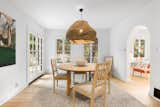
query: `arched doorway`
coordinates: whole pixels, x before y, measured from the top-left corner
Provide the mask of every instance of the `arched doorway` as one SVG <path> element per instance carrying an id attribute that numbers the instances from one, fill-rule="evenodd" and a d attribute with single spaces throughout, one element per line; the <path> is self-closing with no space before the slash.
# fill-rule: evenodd
<path id="1" fill-rule="evenodd" d="M 141 64 L 143 63 L 147 65 L 145 66 L 149 66 L 147 64 L 151 63 L 150 62 L 150 33 L 147 27 L 142 25 L 138 25 L 136 26 L 132 29 L 127 42 L 127 75 L 129 80 L 130 80 L 132 75 L 133 75 L 134 72 L 132 71 L 131 66 L 138 66 L 139 63 L 139 66 L 141 62 Z"/>

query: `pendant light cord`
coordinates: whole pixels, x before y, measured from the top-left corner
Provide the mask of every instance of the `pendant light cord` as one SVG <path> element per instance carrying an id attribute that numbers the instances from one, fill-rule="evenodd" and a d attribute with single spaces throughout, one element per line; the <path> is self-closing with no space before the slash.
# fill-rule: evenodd
<path id="1" fill-rule="evenodd" d="M 81 8 L 79 9 L 81 17 L 79 18 L 83 19 L 83 8 Z"/>
<path id="2" fill-rule="evenodd" d="M 81 19 L 83 19 L 83 15 L 81 11 Z"/>

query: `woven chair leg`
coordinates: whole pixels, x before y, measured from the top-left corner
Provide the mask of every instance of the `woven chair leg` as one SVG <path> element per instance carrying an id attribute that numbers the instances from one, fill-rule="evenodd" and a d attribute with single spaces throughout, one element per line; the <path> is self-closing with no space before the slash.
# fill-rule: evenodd
<path id="1" fill-rule="evenodd" d="M 103 107 L 106 107 L 106 94 L 104 94 L 103 97 Z"/>
<path id="2" fill-rule="evenodd" d="M 85 81 L 87 81 L 87 72 L 85 75 Z"/>
<path id="3" fill-rule="evenodd" d="M 73 107 L 75 107 L 76 99 L 75 91 L 73 91 Z"/>
<path id="4" fill-rule="evenodd" d="M 89 99 L 91 100 L 90 103 L 90 107 L 94 107 L 94 98 Z"/>
<path id="5" fill-rule="evenodd" d="M 110 94 L 111 89 L 110 82 L 110 78 L 108 81 L 108 94 Z"/>
<path id="6" fill-rule="evenodd" d="M 55 93 L 55 80 L 53 80 L 53 93 Z"/>
<path id="7" fill-rule="evenodd" d="M 73 72 L 73 84 L 75 84 L 75 74 Z"/>

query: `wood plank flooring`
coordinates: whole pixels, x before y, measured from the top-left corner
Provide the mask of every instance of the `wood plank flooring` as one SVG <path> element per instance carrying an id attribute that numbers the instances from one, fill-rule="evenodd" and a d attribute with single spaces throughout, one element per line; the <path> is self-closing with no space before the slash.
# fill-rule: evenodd
<path id="1" fill-rule="evenodd" d="M 148 106 L 149 107 L 160 107 L 160 102 L 157 101 L 148 96 L 149 86 L 149 81 L 143 78 L 139 77 L 132 77 L 131 81 L 126 83 L 127 82 L 124 82 L 113 77 L 111 81 L 115 83 L 120 88 L 124 90 L 136 98 L 144 104 Z M 0 107 L 22 107 L 26 106 L 31 102 L 34 95 L 36 95 L 36 94 L 40 89 L 40 87 L 37 87 L 33 82 L 33 84 L 29 86 L 21 92 L 16 96 L 9 101 Z M 50 75 L 46 75 L 40 78 L 41 79 L 50 79 L 53 77 Z"/>
<path id="2" fill-rule="evenodd" d="M 147 79 L 143 77 L 142 77 L 135 76 L 130 78 L 132 79 L 128 82 L 127 83 L 122 81 L 115 78 L 112 78 L 112 82 L 116 83 L 118 86 L 127 92 L 131 95 L 133 96 L 144 104 L 148 106 L 149 107 L 160 107 L 160 102 L 156 101 L 156 100 L 149 96 L 149 79 Z"/>

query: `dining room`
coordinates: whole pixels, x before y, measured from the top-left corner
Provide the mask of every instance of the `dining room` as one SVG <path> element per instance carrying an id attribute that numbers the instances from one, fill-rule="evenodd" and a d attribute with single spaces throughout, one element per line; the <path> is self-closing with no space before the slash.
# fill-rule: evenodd
<path id="1" fill-rule="evenodd" d="M 0 107 L 160 107 L 160 95 L 159 60 L 156 60 L 160 57 L 159 38 L 159 16 L 159 0 L 137 0 L 131 1 L 125 0 L 121 1 L 113 0 L 71 0 L 67 1 L 63 0 L 0 0 Z M 132 52 L 131 56 L 136 58 L 147 57 L 151 66 L 149 69 L 149 78 L 140 78 L 137 72 L 131 79 L 130 76 L 131 71 L 128 70 L 133 61 L 131 60 L 128 64 L 129 52 Z M 149 37 L 145 35 L 136 42 L 128 40 L 130 34 L 134 27 L 140 25 L 146 27 Z M 142 31 L 136 30 L 131 36 L 136 37 L 141 36 Z M 148 42 L 141 40 L 148 37 L 149 45 L 143 45 Z M 138 56 L 134 55 L 133 54 L 138 54 Z M 128 45 L 132 43 L 132 46 Z"/>

